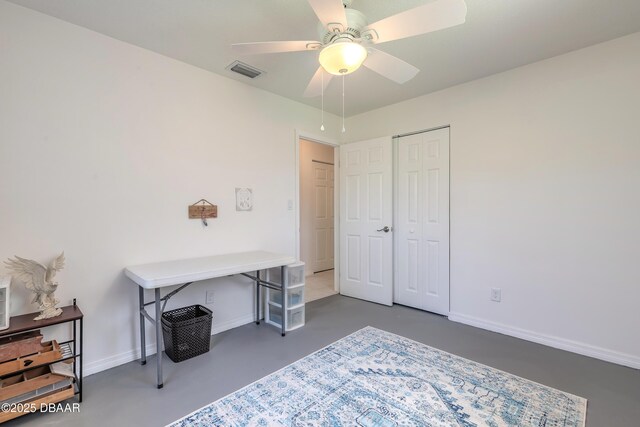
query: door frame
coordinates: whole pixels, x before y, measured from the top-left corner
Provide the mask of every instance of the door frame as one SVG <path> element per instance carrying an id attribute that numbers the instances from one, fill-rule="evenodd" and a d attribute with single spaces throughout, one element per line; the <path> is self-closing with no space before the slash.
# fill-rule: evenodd
<path id="1" fill-rule="evenodd" d="M 323 136 L 314 135 L 305 131 L 295 129 L 295 136 L 294 146 L 295 158 L 295 178 L 294 176 L 295 190 L 294 206 L 295 214 L 295 257 L 300 260 L 301 248 L 300 226 L 301 222 L 300 215 L 300 139 L 330 146 L 334 148 L 334 290 L 339 293 L 340 262 L 339 239 L 340 236 L 339 207 L 339 174 L 340 144 L 336 140 Z"/>
<path id="2" fill-rule="evenodd" d="M 451 230 L 452 226 L 451 221 L 451 184 L 452 180 L 451 165 L 451 147 L 452 141 L 450 124 L 447 124 L 422 130 L 393 135 L 393 196 L 393 207 L 394 229 L 398 229 L 396 221 L 398 217 L 398 198 L 399 169 L 398 164 L 399 158 L 398 149 L 399 151 L 398 138 L 444 129 L 449 129 L 449 211 L 449 228 L 448 232 L 449 244 L 449 284 L 448 288 L 449 292 L 449 302 L 448 313 L 451 314 Z M 393 251 L 394 255 L 393 260 L 394 283 L 393 294 L 393 299 L 395 305 L 398 291 L 395 285 L 397 282 L 396 255 L 399 243 L 394 234 Z"/>

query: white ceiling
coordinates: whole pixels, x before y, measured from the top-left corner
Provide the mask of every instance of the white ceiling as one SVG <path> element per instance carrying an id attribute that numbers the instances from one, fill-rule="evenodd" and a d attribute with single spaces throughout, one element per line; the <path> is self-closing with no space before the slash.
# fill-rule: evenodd
<path id="1" fill-rule="evenodd" d="M 353 115 L 608 40 L 640 31 L 640 0 L 467 0 L 468 12 L 466 24 L 426 35 L 382 44 L 377 47 L 418 67 L 421 71 L 414 79 L 401 86 L 363 68 L 346 77 L 346 116 Z M 300 0 L 10 0 L 15 3 L 237 80 L 319 108 L 320 98 L 304 98 L 302 94 L 318 65 L 316 52 L 304 52 L 238 57 L 230 49 L 231 43 L 278 40 L 317 40 L 317 19 L 308 3 Z M 428 2 L 428 0 L 353 0 L 352 7 L 365 13 L 371 22 Z M 253 81 L 224 69 L 237 58 L 267 72 Z M 341 115 L 341 79 L 334 79 L 325 94 L 325 109 Z"/>

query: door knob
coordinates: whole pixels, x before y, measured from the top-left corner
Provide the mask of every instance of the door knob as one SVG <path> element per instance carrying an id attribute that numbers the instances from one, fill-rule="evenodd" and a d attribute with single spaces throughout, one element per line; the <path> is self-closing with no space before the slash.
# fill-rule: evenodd
<path id="1" fill-rule="evenodd" d="M 381 229 L 376 230 L 379 232 L 383 232 L 387 233 L 392 230 L 391 229 L 391 228 L 387 226 L 386 226 Z"/>

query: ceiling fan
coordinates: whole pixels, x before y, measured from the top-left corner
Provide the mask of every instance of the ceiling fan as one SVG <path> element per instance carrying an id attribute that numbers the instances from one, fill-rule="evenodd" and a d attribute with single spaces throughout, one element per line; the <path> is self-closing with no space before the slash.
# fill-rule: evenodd
<path id="1" fill-rule="evenodd" d="M 232 44 L 232 48 L 238 53 L 245 55 L 303 51 L 319 51 L 318 58 L 320 65 L 303 94 L 308 97 L 319 96 L 327 86 L 333 75 L 346 75 L 352 73 L 362 65 L 383 76 L 400 84 L 410 80 L 419 72 L 417 68 L 400 59 L 373 47 L 382 43 L 423 34 L 465 23 L 467 9 L 464 0 L 433 0 L 421 6 L 390 16 L 369 25 L 363 12 L 350 8 L 351 0 L 307 0 L 319 19 L 319 41 L 276 41 Z M 330 74 L 325 78 L 323 70 Z"/>

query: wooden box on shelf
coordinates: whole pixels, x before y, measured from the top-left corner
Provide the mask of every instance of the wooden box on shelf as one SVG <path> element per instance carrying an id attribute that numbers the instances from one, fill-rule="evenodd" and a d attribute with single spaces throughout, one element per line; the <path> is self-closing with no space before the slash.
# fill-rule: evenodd
<path id="1" fill-rule="evenodd" d="M 32 354 L 23 355 L 11 360 L 0 363 L 0 376 L 10 374 L 17 371 L 22 370 L 31 366 L 36 366 L 54 362 L 62 358 L 62 352 L 58 343 L 54 340 L 43 343 L 38 351 Z"/>
<path id="2" fill-rule="evenodd" d="M 74 379 L 64 375 L 52 373 L 49 366 L 44 366 L 23 372 L 14 376 L 6 377 L 0 381 L 0 401 L 14 405 L 15 411 L 4 412 L 0 412 L 0 423 L 13 419 L 31 412 L 42 404 L 57 403 L 73 397 L 75 392 L 74 383 Z"/>
<path id="3" fill-rule="evenodd" d="M 0 338 L 0 363 L 26 355 L 36 353 L 42 348 L 42 342 L 43 336 L 39 330 L 32 331 Z"/>

